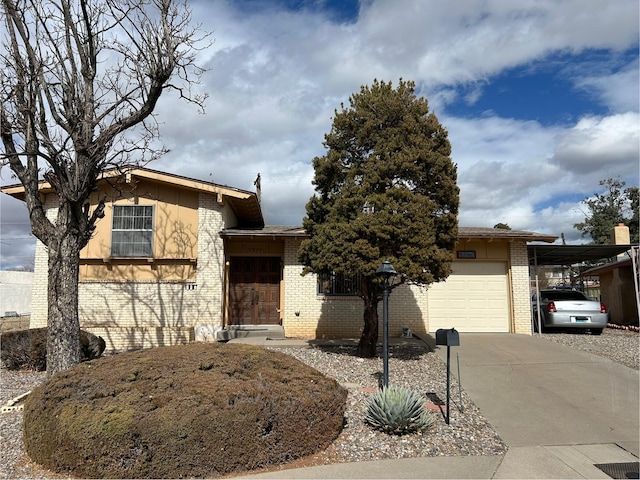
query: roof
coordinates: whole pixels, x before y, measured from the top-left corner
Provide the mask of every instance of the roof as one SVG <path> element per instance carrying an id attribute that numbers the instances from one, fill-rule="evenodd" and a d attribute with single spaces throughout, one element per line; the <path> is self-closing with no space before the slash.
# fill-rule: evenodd
<path id="1" fill-rule="evenodd" d="M 261 207 L 256 193 L 231 187 L 194 179 L 178 175 L 166 173 L 142 167 L 136 167 L 131 169 L 115 168 L 103 171 L 98 178 L 98 182 L 122 177 L 126 183 L 132 183 L 137 178 L 149 180 L 158 183 L 170 184 L 184 189 L 215 194 L 219 196 L 220 201 L 227 200 L 243 226 L 260 227 L 264 226 L 264 222 Z M 0 188 L 2 192 L 24 201 L 25 197 L 25 189 L 21 183 Z M 51 185 L 45 181 L 40 181 L 39 190 L 43 193 L 50 193 L 54 191 Z"/>
<path id="2" fill-rule="evenodd" d="M 589 269 L 581 273 L 582 276 L 598 276 L 609 271 L 621 268 L 632 268 L 632 262 L 631 258 L 627 257 L 627 258 L 610 263 Z"/>
<path id="3" fill-rule="evenodd" d="M 571 265 L 588 261 L 595 261 L 612 258 L 630 249 L 632 245 L 528 245 L 529 265 Z"/>
<path id="4" fill-rule="evenodd" d="M 308 236 L 305 230 L 299 226 L 265 226 L 261 228 L 240 228 L 226 229 L 221 232 L 221 236 L 229 238 L 234 237 L 253 238 L 258 237 L 262 238 L 269 237 L 275 238 L 294 237 L 306 237 Z"/>
<path id="5" fill-rule="evenodd" d="M 552 242 L 556 240 L 556 236 L 525 231 L 509 230 L 489 228 L 469 227 L 459 227 L 458 234 L 459 239 L 515 240 Z M 242 228 L 226 229 L 221 232 L 221 236 L 228 237 L 306 237 L 308 236 L 303 227 L 297 226 L 267 226 L 260 228 Z"/>
<path id="6" fill-rule="evenodd" d="M 551 243 L 557 240 L 557 236 L 528 231 L 510 230 L 493 228 L 475 227 L 459 227 L 458 232 L 458 238 L 463 239 L 495 239 L 518 240 L 524 240 L 528 242 L 539 241 Z"/>

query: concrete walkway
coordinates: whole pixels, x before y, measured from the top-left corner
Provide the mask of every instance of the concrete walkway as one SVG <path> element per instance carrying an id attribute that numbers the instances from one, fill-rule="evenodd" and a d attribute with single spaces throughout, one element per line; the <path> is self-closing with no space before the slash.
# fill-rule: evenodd
<path id="1" fill-rule="evenodd" d="M 536 337 L 510 334 L 476 334 L 460 333 L 460 347 L 452 347 L 452 372 L 457 373 L 457 356 L 460 361 L 460 377 L 463 388 L 510 448 L 505 456 L 477 456 L 434 458 L 420 458 L 339 464 L 258 474 L 245 478 L 362 478 L 423 478 L 611 478 L 593 465 L 597 464 L 638 462 L 640 437 L 639 412 L 639 372 L 601 357 L 583 352 Z M 436 348 L 436 353 L 446 362 L 446 348 Z"/>

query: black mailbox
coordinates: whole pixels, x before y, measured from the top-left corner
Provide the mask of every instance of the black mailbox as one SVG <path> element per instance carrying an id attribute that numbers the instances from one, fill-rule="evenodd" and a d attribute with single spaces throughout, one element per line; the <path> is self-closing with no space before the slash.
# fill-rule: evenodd
<path id="1" fill-rule="evenodd" d="M 436 345 L 456 346 L 460 345 L 459 337 L 459 333 L 454 328 L 449 329 L 438 329 L 436 332 Z"/>
<path id="2" fill-rule="evenodd" d="M 450 346 L 460 346 L 459 333 L 453 328 L 449 329 L 438 329 L 436 332 L 436 345 L 443 345 L 447 346 L 447 368 L 446 387 L 447 391 L 446 408 L 446 414 L 445 421 L 448 426 L 450 422 Z"/>

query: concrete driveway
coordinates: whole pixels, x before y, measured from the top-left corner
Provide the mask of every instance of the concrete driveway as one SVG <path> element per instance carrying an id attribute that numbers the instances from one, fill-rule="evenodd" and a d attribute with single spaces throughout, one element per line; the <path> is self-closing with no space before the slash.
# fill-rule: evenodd
<path id="1" fill-rule="evenodd" d="M 639 372 L 606 359 L 536 337 L 511 334 L 478 334 L 460 333 L 460 347 L 451 347 L 452 374 L 457 375 L 457 356 L 459 356 L 462 387 L 509 447 L 507 455 L 485 456 L 430 457 L 336 464 L 255 474 L 239 478 L 318 479 L 442 478 L 521 479 L 541 478 L 548 479 L 605 479 L 613 478 L 597 468 L 595 464 L 627 465 L 621 474 L 637 472 L 639 440 Z M 446 363 L 446 347 L 436 347 L 436 352 Z M 435 342 L 433 336 L 421 335 L 422 340 L 433 347 Z M 456 401 L 457 381 L 452 381 L 452 401 Z M 451 415 L 454 420 L 457 408 L 453 405 Z M 290 346 L 290 339 L 283 343 Z"/>
<path id="2" fill-rule="evenodd" d="M 519 477 L 518 472 L 509 469 L 509 463 L 523 467 L 523 462 L 544 471 L 543 466 L 558 463 L 557 467 L 570 467 L 567 473 L 575 474 L 577 459 L 584 464 L 622 461 L 627 451 L 638 457 L 640 431 L 639 418 L 639 372 L 604 358 L 551 342 L 539 337 L 510 334 L 480 334 L 460 333 L 460 347 L 451 347 L 452 372 L 457 375 L 457 357 L 460 364 L 460 379 L 463 388 L 510 448 L 501 467 L 504 477 Z M 435 352 L 446 362 L 446 347 L 438 347 Z M 452 399 L 458 384 L 454 381 L 452 385 Z"/>

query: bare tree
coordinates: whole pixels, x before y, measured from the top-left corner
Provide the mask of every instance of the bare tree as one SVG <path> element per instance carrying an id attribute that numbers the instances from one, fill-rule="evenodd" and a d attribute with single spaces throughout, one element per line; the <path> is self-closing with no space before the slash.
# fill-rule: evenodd
<path id="1" fill-rule="evenodd" d="M 4 25 L 0 55 L 0 135 L 2 142 L 0 162 L 8 166 L 23 185 L 33 234 L 48 248 L 48 319 L 47 368 L 49 375 L 69 368 L 79 362 L 78 278 L 80 251 L 88 242 L 99 218 L 104 216 L 104 197 L 92 210 L 88 200 L 102 171 L 109 167 L 129 168 L 155 159 L 166 150 L 154 146 L 158 137 L 158 127 L 153 111 L 164 90 L 175 89 L 181 97 L 202 108 L 205 97 L 192 91 L 202 73 L 195 63 L 197 48 L 208 46 L 208 36 L 190 23 L 190 12 L 185 3 L 177 5 L 171 0 L 0 0 Z M 50 184 L 56 196 L 57 218 L 48 220 L 39 191 L 39 182 L 43 179 Z"/>

